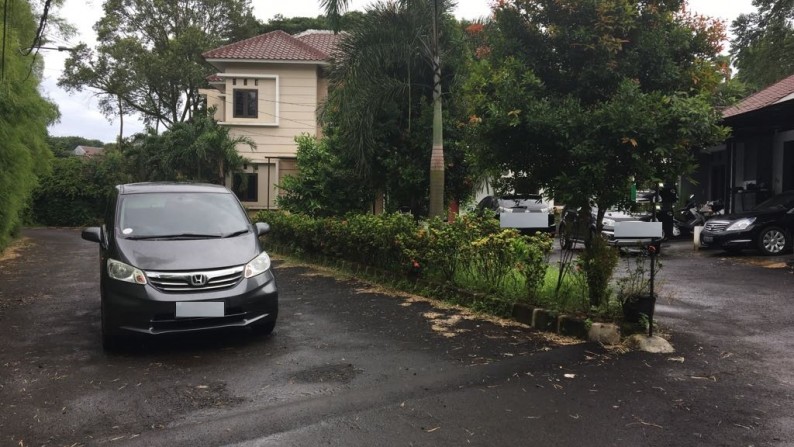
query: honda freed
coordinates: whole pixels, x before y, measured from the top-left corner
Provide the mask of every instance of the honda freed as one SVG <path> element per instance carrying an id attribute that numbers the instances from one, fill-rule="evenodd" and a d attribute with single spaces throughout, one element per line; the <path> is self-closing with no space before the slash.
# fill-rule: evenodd
<path id="1" fill-rule="evenodd" d="M 270 230 L 266 223 L 251 224 L 244 209 L 236 197 L 225 187 L 216 185 L 175 183 L 138 183 L 117 186 L 113 199 L 109 202 L 103 226 L 83 229 L 82 239 L 99 243 L 100 263 L 101 326 L 103 348 L 112 349 L 122 335 L 133 333 L 156 335 L 233 327 L 249 327 L 259 333 L 268 334 L 275 328 L 278 311 L 278 294 L 269 256 L 260 246 L 259 237 Z"/>

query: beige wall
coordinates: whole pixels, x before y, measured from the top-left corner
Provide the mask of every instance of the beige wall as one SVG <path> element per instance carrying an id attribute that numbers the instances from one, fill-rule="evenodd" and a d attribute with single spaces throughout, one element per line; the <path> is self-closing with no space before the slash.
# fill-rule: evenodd
<path id="1" fill-rule="evenodd" d="M 284 176 L 297 173 L 295 136 L 305 134 L 320 136 L 316 115 L 319 102 L 327 95 L 328 82 L 319 75 L 320 70 L 317 64 L 271 64 L 231 63 L 225 65 L 219 74 L 224 80 L 225 93 L 213 89 L 201 90 L 200 94 L 206 95 L 208 107 L 215 106 L 218 110 L 214 118 L 222 125 L 228 126 L 231 138 L 246 137 L 252 140 L 257 147 L 253 150 L 244 144 L 238 145 L 238 152 L 250 161 L 245 172 L 257 172 L 258 201 L 242 203 L 250 209 L 277 208 L 275 199 L 278 192 L 275 186 Z M 233 118 L 233 90 L 237 88 L 258 90 L 258 117 L 254 119 Z M 233 179 L 227 179 L 227 186 L 231 188 Z"/>
<path id="2" fill-rule="evenodd" d="M 247 165 L 243 171 L 247 173 L 257 173 L 257 201 L 253 202 L 241 201 L 243 205 L 250 209 L 271 209 L 276 208 L 276 197 L 277 191 L 275 186 L 278 182 L 278 171 L 279 159 L 271 159 L 270 163 L 254 164 Z M 230 177 L 226 179 L 226 186 L 231 189 L 233 186 L 233 179 Z"/>
<path id="3" fill-rule="evenodd" d="M 278 173 L 279 179 L 279 183 L 283 180 L 285 176 L 290 175 L 295 176 L 298 172 L 297 159 L 281 159 L 279 163 L 279 169 Z M 280 194 L 283 192 L 279 190 L 278 193 Z"/>
<path id="4" fill-rule="evenodd" d="M 318 107 L 323 104 L 326 99 L 328 95 L 328 87 L 329 83 L 327 78 L 323 76 L 322 70 L 318 69 L 317 95 L 318 101 Z M 316 135 L 318 138 L 322 137 L 322 130 L 318 121 L 316 128 Z"/>
<path id="5" fill-rule="evenodd" d="M 264 162 L 267 157 L 294 157 L 297 151 L 297 146 L 294 140 L 296 136 L 305 133 L 315 136 L 317 131 L 316 113 L 318 101 L 318 80 L 316 64 L 231 64 L 223 71 L 226 75 L 225 119 L 222 123 L 229 126 L 231 137 L 244 136 L 250 138 L 256 145 L 256 150 L 250 150 L 245 144 L 238 147 L 241 154 L 253 161 Z M 257 88 L 259 92 L 259 119 L 234 119 L 232 107 L 233 95 L 232 91 L 236 88 Z M 244 79 L 248 79 L 248 86 L 241 85 Z M 256 76 L 272 76 L 276 78 L 256 78 Z M 254 78 L 259 85 L 252 87 Z M 233 85 L 233 79 L 237 79 L 237 85 Z M 228 77 L 229 74 L 240 76 Z M 246 78 L 245 74 L 252 75 Z"/>
<path id="6" fill-rule="evenodd" d="M 224 100 L 226 95 L 215 89 L 199 89 L 199 94 L 205 96 L 207 103 L 207 108 L 209 109 L 214 107 L 216 110 L 213 119 L 217 121 L 222 121 L 222 118 L 225 114 L 225 104 Z"/>

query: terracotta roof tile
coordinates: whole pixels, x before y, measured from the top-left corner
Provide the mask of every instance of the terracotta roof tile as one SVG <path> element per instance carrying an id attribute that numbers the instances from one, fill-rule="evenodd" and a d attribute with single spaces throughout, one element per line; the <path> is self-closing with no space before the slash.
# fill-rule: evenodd
<path id="1" fill-rule="evenodd" d="M 302 33 L 299 38 L 292 36 L 281 30 L 277 30 L 224 46 L 203 53 L 204 59 L 238 59 L 292 61 L 324 61 L 328 59 L 329 53 L 337 41 L 335 35 L 323 32 L 309 33 Z"/>
<path id="2" fill-rule="evenodd" d="M 778 102 L 782 100 L 786 101 L 794 98 L 789 97 L 794 91 L 794 74 L 746 98 L 737 104 L 728 108 L 723 111 L 723 118 L 728 118 L 757 110 L 761 109 Z"/>
<path id="3" fill-rule="evenodd" d="M 340 33 L 335 35 L 332 31 L 322 30 L 310 30 L 294 35 L 294 37 L 330 56 L 337 46 L 344 34 Z"/>

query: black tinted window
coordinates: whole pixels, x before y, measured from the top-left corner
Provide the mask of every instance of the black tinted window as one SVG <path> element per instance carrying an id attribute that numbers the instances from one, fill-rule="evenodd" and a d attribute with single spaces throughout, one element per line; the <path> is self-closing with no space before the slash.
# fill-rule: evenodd
<path id="1" fill-rule="evenodd" d="M 139 237 L 177 235 L 187 233 L 222 236 L 245 230 L 248 225 L 248 218 L 233 195 L 220 193 L 147 193 L 126 195 L 121 197 L 120 211 L 117 217 L 117 231 L 125 237 Z"/>
<path id="2" fill-rule="evenodd" d="M 754 209 L 764 209 L 768 208 L 781 207 L 790 208 L 794 207 L 794 194 L 780 194 L 769 199 L 757 205 Z"/>

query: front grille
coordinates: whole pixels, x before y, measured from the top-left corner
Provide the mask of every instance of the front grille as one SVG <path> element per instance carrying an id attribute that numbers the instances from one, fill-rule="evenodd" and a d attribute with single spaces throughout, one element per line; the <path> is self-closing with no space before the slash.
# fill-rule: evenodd
<path id="1" fill-rule="evenodd" d="M 725 231 L 725 230 L 728 226 L 728 222 L 721 221 L 717 221 L 715 222 L 707 222 L 704 227 L 705 232 L 706 231 L 713 232 L 720 232 Z"/>
<path id="2" fill-rule="evenodd" d="M 164 292 L 172 293 L 206 291 L 212 291 L 230 288 L 236 285 L 242 279 L 244 267 L 240 266 L 228 269 L 205 271 L 177 272 L 157 272 L 147 271 L 146 275 L 151 285 Z"/>

